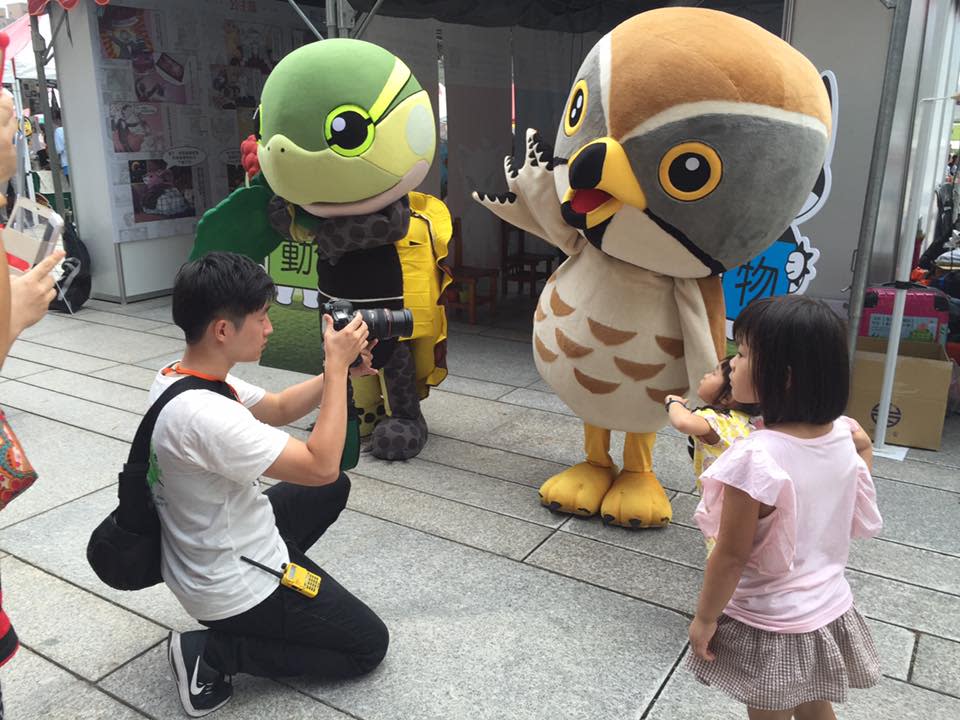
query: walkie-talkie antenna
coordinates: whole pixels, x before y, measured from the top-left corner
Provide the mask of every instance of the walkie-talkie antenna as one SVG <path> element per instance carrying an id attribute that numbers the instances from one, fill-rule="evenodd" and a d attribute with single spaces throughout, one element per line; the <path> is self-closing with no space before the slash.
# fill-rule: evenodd
<path id="1" fill-rule="evenodd" d="M 283 579 L 283 573 L 268 567 L 260 563 L 250 559 L 245 556 L 241 556 L 240 559 L 271 574 L 279 578 Z"/>

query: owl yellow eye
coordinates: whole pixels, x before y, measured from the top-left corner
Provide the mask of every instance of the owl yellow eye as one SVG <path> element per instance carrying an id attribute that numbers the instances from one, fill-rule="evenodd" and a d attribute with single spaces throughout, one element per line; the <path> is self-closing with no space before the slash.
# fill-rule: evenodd
<path id="1" fill-rule="evenodd" d="M 588 99 L 588 89 L 586 81 L 582 79 L 575 84 L 564 118 L 564 131 L 567 136 L 571 136 L 579 130 L 586 114 Z"/>
<path id="2" fill-rule="evenodd" d="M 660 184 L 669 195 L 677 200 L 689 202 L 699 200 L 710 194 L 719 185 L 722 175 L 722 161 L 714 149 L 702 142 L 686 142 L 672 148 L 662 158 L 659 169 Z"/>

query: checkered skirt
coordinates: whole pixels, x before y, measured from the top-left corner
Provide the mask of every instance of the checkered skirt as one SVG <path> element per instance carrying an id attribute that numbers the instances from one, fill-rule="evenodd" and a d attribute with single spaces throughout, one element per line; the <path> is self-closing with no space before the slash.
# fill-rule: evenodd
<path id="1" fill-rule="evenodd" d="M 877 684 L 881 675 L 879 657 L 865 620 L 854 607 L 826 626 L 813 632 L 794 634 L 769 632 L 752 627 L 724 615 L 719 618 L 717 631 L 710 646 L 717 658 L 712 662 L 704 661 L 689 652 L 685 664 L 701 683 L 718 688 L 736 700 L 752 708 L 767 710 L 787 710 L 812 701 L 846 702 L 849 688 L 867 688 Z"/>

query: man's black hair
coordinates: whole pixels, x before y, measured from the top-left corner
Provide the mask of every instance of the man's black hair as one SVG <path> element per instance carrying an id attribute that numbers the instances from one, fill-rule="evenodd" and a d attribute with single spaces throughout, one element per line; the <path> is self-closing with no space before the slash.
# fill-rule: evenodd
<path id="1" fill-rule="evenodd" d="M 276 297 L 276 285 L 262 267 L 246 256 L 227 252 L 211 252 L 182 266 L 176 277 L 173 290 L 172 311 L 174 323 L 184 332 L 187 344 L 194 344 L 201 339 L 210 323 L 216 318 L 226 318 L 239 328 L 247 316 L 259 310 Z"/>
<path id="2" fill-rule="evenodd" d="M 845 412 L 849 394 L 849 357 L 845 322 L 824 302 L 798 295 L 759 299 L 745 308 L 734 323 L 734 339 L 748 347 L 752 366 L 752 379 L 765 424 L 796 423 L 825 424 L 834 420 Z"/>

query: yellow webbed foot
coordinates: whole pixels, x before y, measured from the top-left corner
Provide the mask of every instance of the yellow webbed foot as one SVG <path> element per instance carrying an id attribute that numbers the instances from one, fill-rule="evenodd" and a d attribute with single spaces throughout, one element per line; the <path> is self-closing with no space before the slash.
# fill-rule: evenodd
<path id="1" fill-rule="evenodd" d="M 596 514 L 603 498 L 609 489 L 617 471 L 617 467 L 602 467 L 586 462 L 582 462 L 548 479 L 539 490 L 542 504 L 554 511 L 569 513 L 584 516 L 590 516 Z"/>
<path id="2" fill-rule="evenodd" d="M 661 527 L 669 524 L 672 517 L 672 507 L 666 493 L 653 472 L 633 472 L 625 470 L 619 474 L 602 501 L 601 514 L 604 523 L 634 528 Z"/>

